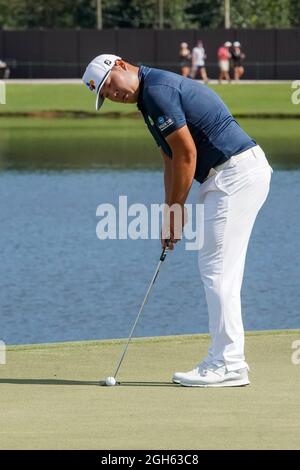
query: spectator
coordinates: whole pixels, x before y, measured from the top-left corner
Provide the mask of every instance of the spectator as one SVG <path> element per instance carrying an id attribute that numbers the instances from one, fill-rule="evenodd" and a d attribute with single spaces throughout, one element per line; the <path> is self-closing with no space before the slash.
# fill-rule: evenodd
<path id="1" fill-rule="evenodd" d="M 241 46 L 240 42 L 236 41 L 233 44 L 232 57 L 232 61 L 234 76 L 234 80 L 239 80 L 244 73 L 244 68 L 242 64 L 242 62 L 245 58 L 245 54 L 241 51 Z"/>
<path id="2" fill-rule="evenodd" d="M 229 73 L 230 67 L 230 62 L 231 54 L 229 50 L 229 49 L 232 45 L 232 43 L 228 41 L 218 49 L 218 57 L 220 73 L 219 76 L 219 80 L 220 84 L 223 79 L 224 79 L 230 82 L 230 77 Z"/>
<path id="3" fill-rule="evenodd" d="M 208 79 L 206 71 L 205 64 L 206 55 L 205 50 L 203 46 L 203 42 L 200 40 L 198 40 L 195 47 L 193 48 L 192 53 L 192 75 L 191 73 L 192 78 L 197 78 L 200 76 L 205 83 L 208 83 Z"/>
<path id="4" fill-rule="evenodd" d="M 185 76 L 183 77 L 187 77 L 190 75 L 191 65 L 191 55 L 190 51 L 186 42 L 182 42 L 180 45 L 179 55 L 180 59 L 181 75 Z"/>
<path id="5" fill-rule="evenodd" d="M 8 66 L 5 62 L 0 59 L 0 78 L 7 79 L 9 78 L 10 74 L 10 70 Z"/>

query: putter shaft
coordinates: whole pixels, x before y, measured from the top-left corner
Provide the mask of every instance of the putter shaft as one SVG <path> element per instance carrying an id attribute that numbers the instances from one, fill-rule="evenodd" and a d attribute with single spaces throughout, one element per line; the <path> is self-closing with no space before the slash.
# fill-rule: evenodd
<path id="1" fill-rule="evenodd" d="M 117 374 L 119 370 L 125 355 L 128 348 L 129 343 L 131 339 L 137 324 L 140 316 L 147 301 L 149 295 L 151 291 L 159 272 L 161 264 L 165 260 L 168 249 L 167 245 L 163 250 L 158 264 L 154 274 L 147 291 L 139 311 L 131 331 L 127 342 L 122 353 L 117 366 L 115 372 L 113 376 L 116 379 Z"/>

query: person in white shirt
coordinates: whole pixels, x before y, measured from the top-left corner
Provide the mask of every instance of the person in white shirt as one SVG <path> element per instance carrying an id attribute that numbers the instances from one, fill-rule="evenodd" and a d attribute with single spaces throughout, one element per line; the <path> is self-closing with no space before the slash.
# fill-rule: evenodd
<path id="1" fill-rule="evenodd" d="M 205 50 L 203 46 L 203 42 L 200 40 L 198 40 L 196 46 L 193 48 L 192 53 L 192 66 L 191 77 L 193 78 L 197 78 L 200 76 L 205 83 L 208 83 L 208 79 L 206 71 L 205 64 L 206 55 Z"/>
<path id="2" fill-rule="evenodd" d="M 6 63 L 0 59 L 0 74 L 1 78 L 8 79 L 10 75 L 10 70 L 7 64 L 8 63 Z"/>

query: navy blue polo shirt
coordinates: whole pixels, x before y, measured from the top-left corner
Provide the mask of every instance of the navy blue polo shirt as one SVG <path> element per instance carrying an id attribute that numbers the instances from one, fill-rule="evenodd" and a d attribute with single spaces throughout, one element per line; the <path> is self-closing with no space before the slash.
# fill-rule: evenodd
<path id="1" fill-rule="evenodd" d="M 235 120 L 226 106 L 217 94 L 209 88 L 193 80 L 174 73 L 153 68 L 141 66 L 139 70 L 140 87 L 137 105 L 141 112 L 148 127 L 158 146 L 162 148 L 166 155 L 172 158 L 172 151 L 166 140 L 167 136 L 183 126 L 187 125 L 195 143 L 197 151 L 197 164 L 194 178 L 202 184 L 211 168 L 224 162 L 231 157 L 256 145 L 255 141 L 248 136 Z"/>

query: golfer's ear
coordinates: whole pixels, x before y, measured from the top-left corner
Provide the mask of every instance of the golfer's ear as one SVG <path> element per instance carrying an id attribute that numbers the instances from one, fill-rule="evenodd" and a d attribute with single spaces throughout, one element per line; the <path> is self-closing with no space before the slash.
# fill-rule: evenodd
<path id="1" fill-rule="evenodd" d="M 121 59 L 117 59 L 115 63 L 115 65 L 119 66 L 125 70 L 127 69 L 126 62 Z"/>
<path id="2" fill-rule="evenodd" d="M 166 137 L 166 140 L 172 151 L 172 153 L 177 153 L 193 155 L 196 157 L 197 153 L 194 141 L 190 132 L 186 124 L 184 126 L 176 130 Z"/>

